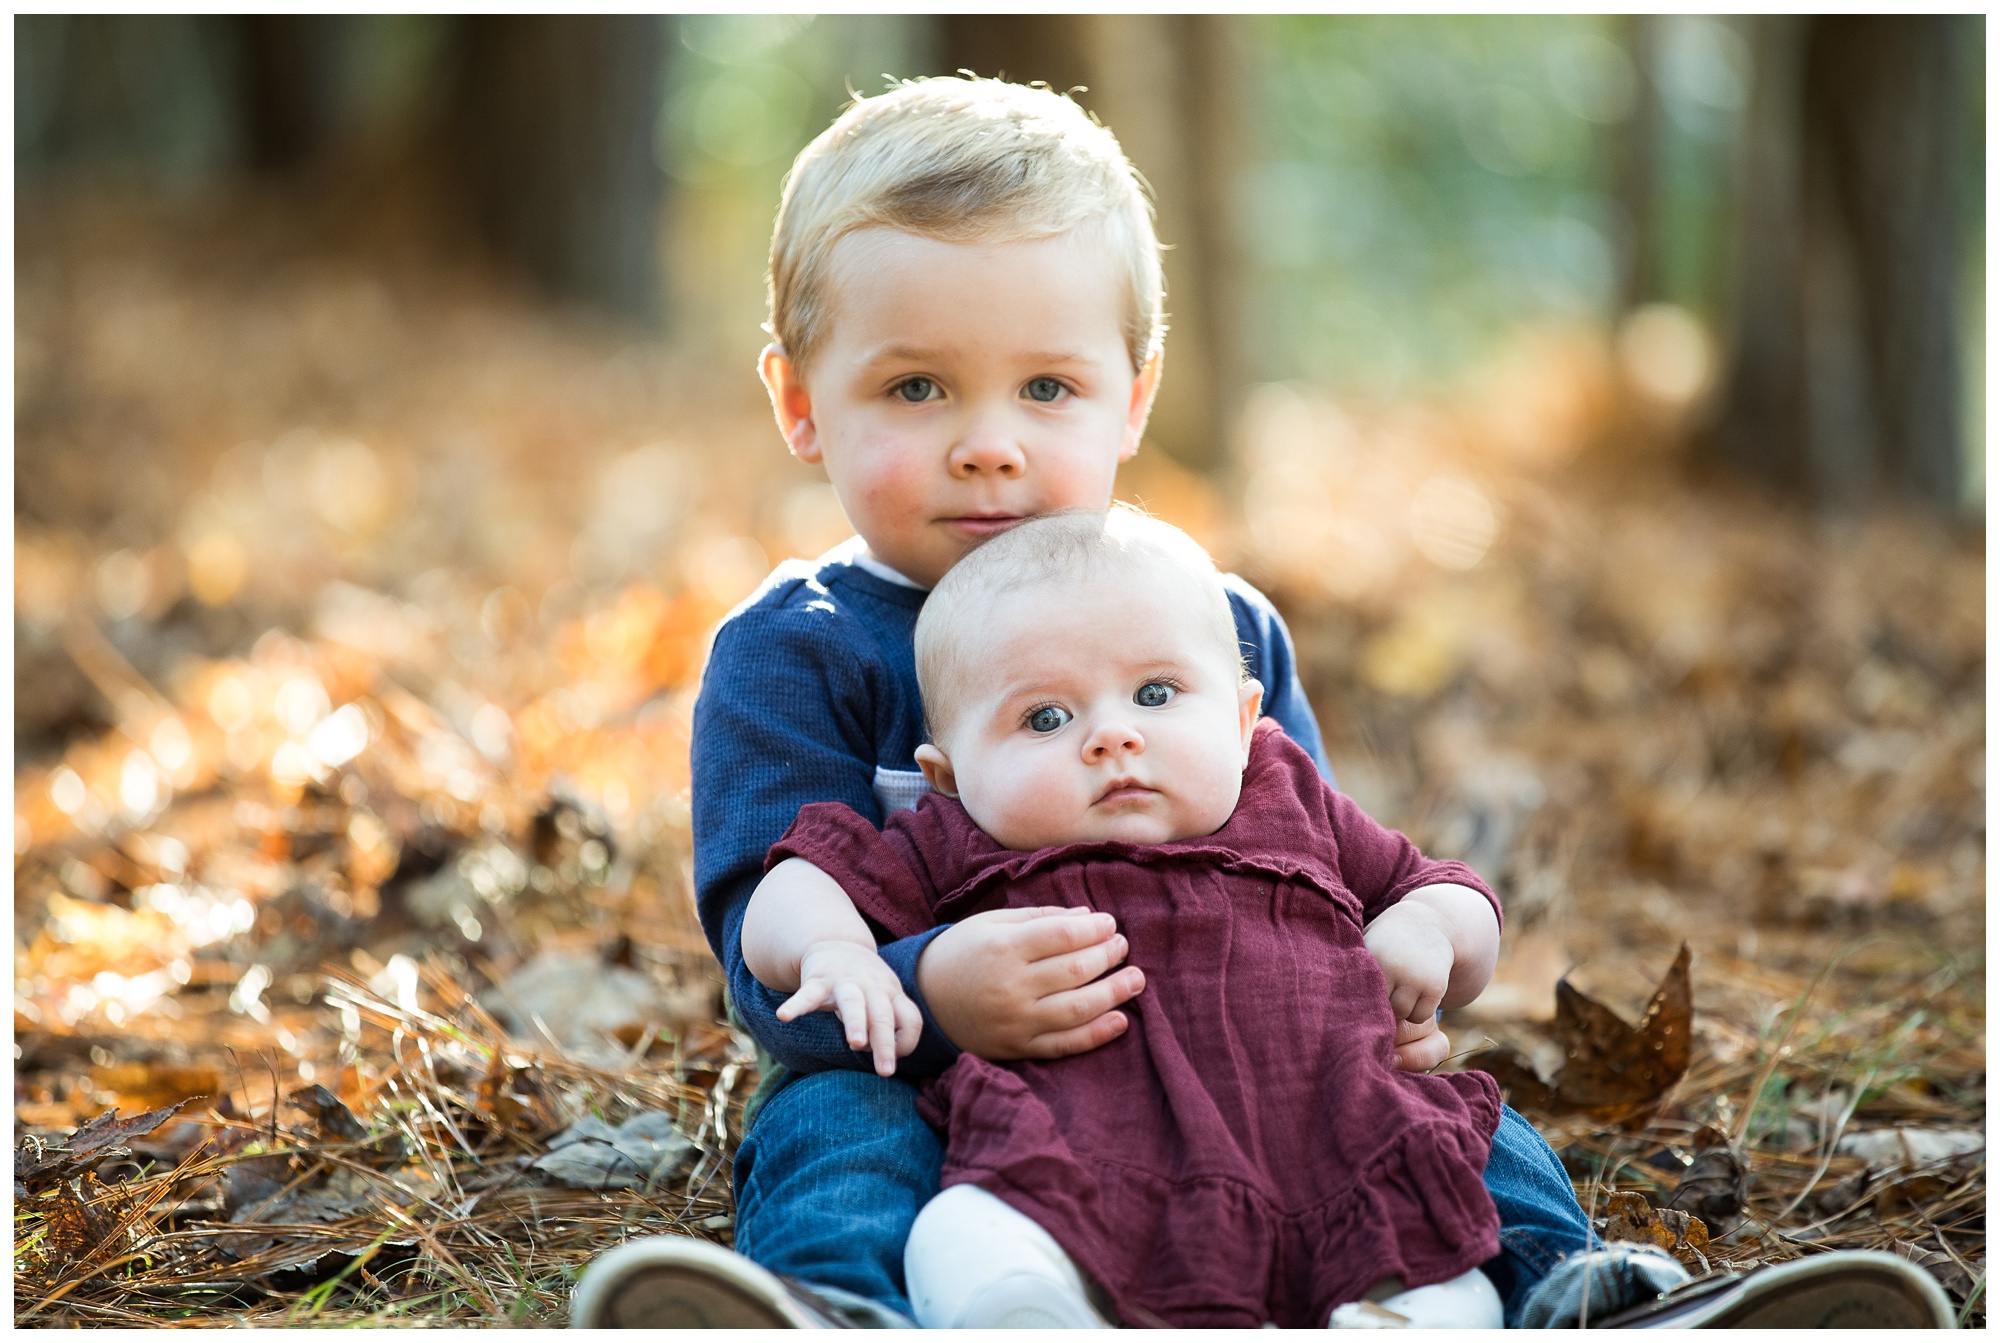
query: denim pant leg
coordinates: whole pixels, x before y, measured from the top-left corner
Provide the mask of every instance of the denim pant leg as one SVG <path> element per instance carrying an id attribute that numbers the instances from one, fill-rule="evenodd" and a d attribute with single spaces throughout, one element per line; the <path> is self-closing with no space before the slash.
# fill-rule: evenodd
<path id="1" fill-rule="evenodd" d="M 812 1284 L 843 1289 L 908 1315 L 903 1260 L 905 1243 L 919 1209 L 937 1194 L 942 1162 L 942 1143 L 915 1110 L 915 1088 L 904 1082 L 854 1070 L 798 1075 L 765 1101 L 735 1157 L 736 1249 L 765 1268 Z"/>
<path id="2" fill-rule="evenodd" d="M 1482 1266 L 1502 1296 L 1506 1326 L 1517 1327 L 1526 1298 L 1559 1260 L 1589 1245 L 1589 1227 L 1570 1180 L 1555 1153 L 1527 1121 L 1512 1108 L 1503 1106 L 1484 1174 L 1485 1184 L 1499 1209 L 1501 1253 Z"/>

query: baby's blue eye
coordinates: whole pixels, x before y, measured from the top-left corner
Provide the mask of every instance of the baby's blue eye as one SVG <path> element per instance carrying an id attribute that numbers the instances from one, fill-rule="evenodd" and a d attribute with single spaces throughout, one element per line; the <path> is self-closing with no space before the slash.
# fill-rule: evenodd
<path id="1" fill-rule="evenodd" d="M 1039 377 L 1027 383 L 1024 390 L 1029 398 L 1038 402 L 1051 402 L 1057 399 L 1065 389 L 1058 380 L 1048 377 Z"/>
<path id="2" fill-rule="evenodd" d="M 1035 732 L 1044 734 L 1054 732 L 1071 720 L 1072 716 L 1066 709 L 1052 705 L 1046 705 L 1035 710 L 1028 716 L 1028 725 Z"/>
<path id="3" fill-rule="evenodd" d="M 930 378 L 914 377 L 903 381 L 896 389 L 899 396 L 908 403 L 920 403 L 933 399 L 933 393 L 937 390 L 936 385 Z"/>
<path id="4" fill-rule="evenodd" d="M 1177 692 L 1172 686 L 1159 682 L 1152 682 L 1141 686 L 1135 693 L 1134 702 L 1143 707 L 1161 707 L 1170 701 Z"/>

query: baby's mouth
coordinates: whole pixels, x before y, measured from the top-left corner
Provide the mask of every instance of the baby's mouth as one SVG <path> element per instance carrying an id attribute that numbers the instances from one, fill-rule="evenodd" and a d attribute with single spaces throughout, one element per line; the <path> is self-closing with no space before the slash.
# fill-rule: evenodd
<path id="1" fill-rule="evenodd" d="M 1132 779 L 1122 779 L 1114 781 L 1103 790 L 1095 800 L 1093 805 L 1137 801 L 1157 794 L 1158 790 Z"/>

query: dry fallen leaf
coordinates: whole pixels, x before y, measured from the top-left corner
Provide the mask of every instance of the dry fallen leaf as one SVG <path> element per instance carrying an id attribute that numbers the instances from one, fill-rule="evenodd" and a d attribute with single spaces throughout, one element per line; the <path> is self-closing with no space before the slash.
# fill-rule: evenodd
<path id="1" fill-rule="evenodd" d="M 1702 1220 L 1673 1208 L 1653 1208 L 1641 1194 L 1633 1192 L 1611 1192 L 1607 1201 L 1608 1215 L 1603 1234 L 1606 1240 L 1652 1244 L 1668 1251 L 1692 1273 L 1703 1274 L 1710 1270 L 1706 1252 L 1709 1244 L 1709 1233 Z"/>
<path id="2" fill-rule="evenodd" d="M 24 1143 L 16 1152 L 16 1187 L 33 1190 L 50 1187 L 90 1170 L 114 1156 L 124 1154 L 124 1142 L 153 1133 L 187 1103 L 183 1102 L 118 1120 L 115 1110 L 108 1110 L 76 1129 L 69 1137 L 54 1144 Z"/>
<path id="3" fill-rule="evenodd" d="M 644 1188 L 657 1184 L 677 1171 L 695 1153 L 695 1145 L 674 1127 L 671 1116 L 657 1111 L 638 1114 L 615 1128 L 591 1116 L 581 1120 L 551 1141 L 551 1150 L 534 1161 L 532 1166 L 562 1184 L 583 1189 Z"/>
<path id="4" fill-rule="evenodd" d="M 1472 1056 L 1468 1065 L 1491 1073 L 1516 1107 L 1552 1114 L 1584 1113 L 1604 1122 L 1630 1122 L 1648 1116 L 1686 1072 L 1690 1057 L 1692 1003 L 1689 983 L 1690 949 L 1684 942 L 1676 959 L 1661 982 L 1636 1028 L 1564 980 L 1558 984 L 1553 1034 L 1565 1057 L 1554 1079 L 1545 1083 L 1526 1060 L 1512 1050 L 1497 1047 Z"/>
<path id="5" fill-rule="evenodd" d="M 1670 1200 L 1670 1206 L 1699 1217 L 1711 1236 L 1720 1236 L 1733 1227 L 1741 1215 L 1746 1198 L 1747 1172 L 1742 1154 L 1711 1126 L 1697 1136 L 1697 1151 Z"/>

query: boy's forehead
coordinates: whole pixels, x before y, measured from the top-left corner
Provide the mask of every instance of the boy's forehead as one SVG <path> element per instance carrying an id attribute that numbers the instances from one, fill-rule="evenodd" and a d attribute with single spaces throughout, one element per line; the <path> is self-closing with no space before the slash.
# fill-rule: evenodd
<path id="1" fill-rule="evenodd" d="M 1115 344 L 1122 353 L 1126 282 L 1115 252 L 1091 230 L 1037 239 L 952 242 L 877 226 L 852 232 L 837 242 L 830 259 L 827 293 L 830 341 L 849 346 L 849 357 L 938 356 L 1004 340 L 1021 348 L 1010 351 L 1025 358 L 1102 362 L 1105 348 Z"/>

